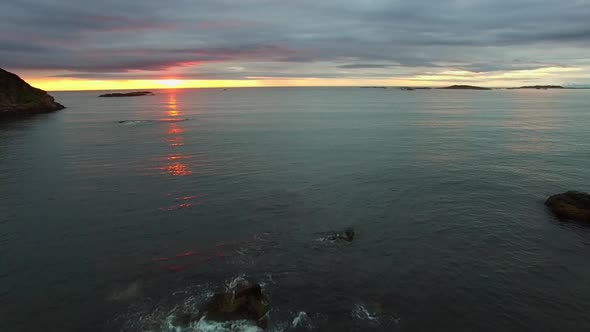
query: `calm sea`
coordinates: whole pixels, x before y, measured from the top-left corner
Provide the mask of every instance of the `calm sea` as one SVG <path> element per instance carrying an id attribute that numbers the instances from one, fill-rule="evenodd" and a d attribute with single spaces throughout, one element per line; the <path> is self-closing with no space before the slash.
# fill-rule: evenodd
<path id="1" fill-rule="evenodd" d="M 557 221 L 542 205 L 547 195 L 568 190 L 590 191 L 590 90 L 401 91 L 394 89 L 327 88 L 269 88 L 257 89 L 160 90 L 153 96 L 133 98 L 97 98 L 98 92 L 53 93 L 68 109 L 25 119 L 0 122 L 0 331 L 185 331 L 171 323 L 172 313 L 197 307 L 211 294 L 239 276 L 261 283 L 272 301 L 269 331 L 590 331 L 590 226 Z M 353 225 L 357 236 L 351 244 L 322 241 L 324 235 Z M 302 311 L 309 319 L 295 329 L 292 324 Z"/>

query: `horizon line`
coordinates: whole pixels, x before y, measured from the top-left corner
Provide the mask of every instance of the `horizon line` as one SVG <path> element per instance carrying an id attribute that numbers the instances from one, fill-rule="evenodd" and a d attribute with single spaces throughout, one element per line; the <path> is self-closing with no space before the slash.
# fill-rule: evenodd
<path id="1" fill-rule="evenodd" d="M 268 88 L 272 89 L 299 88 L 358 88 L 378 89 L 381 88 L 390 89 L 400 89 L 404 88 L 421 89 L 448 90 L 455 90 L 453 89 L 445 89 L 445 87 L 449 87 L 449 85 L 439 86 L 428 86 L 382 85 L 311 85 L 307 86 L 241 86 L 219 87 L 215 86 L 211 87 L 167 87 L 139 88 L 135 89 L 131 88 L 91 89 L 85 89 L 81 90 L 75 89 L 48 89 L 47 92 L 96 92 L 119 91 L 132 91 L 155 90 L 159 91 L 176 90 L 188 90 L 203 89 L 207 90 L 216 89 L 224 90 L 229 89 L 263 89 Z M 520 90 L 536 90 L 533 88 L 522 88 L 526 86 L 513 86 L 491 87 L 467 84 L 452 84 L 455 85 L 461 85 L 478 87 L 493 90 Z M 584 90 L 590 89 L 590 87 L 581 87 L 562 85 L 558 85 L 563 88 L 554 88 L 549 90 Z M 549 86 L 547 85 L 538 85 L 541 86 Z"/>

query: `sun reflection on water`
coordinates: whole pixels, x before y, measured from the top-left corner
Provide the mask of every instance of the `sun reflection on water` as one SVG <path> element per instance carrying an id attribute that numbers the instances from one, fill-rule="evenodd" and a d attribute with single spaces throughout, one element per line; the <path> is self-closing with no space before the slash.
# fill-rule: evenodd
<path id="1" fill-rule="evenodd" d="M 167 108 L 165 112 L 167 117 L 165 120 L 170 122 L 167 127 L 165 141 L 174 151 L 163 159 L 168 163 L 161 169 L 171 176 L 179 177 L 191 175 L 193 172 L 187 160 L 191 157 L 177 150 L 185 145 L 183 136 L 181 135 L 186 131 L 180 123 L 176 121 L 182 113 L 178 106 L 177 98 L 175 92 L 171 91 L 168 96 L 168 100 L 166 104 Z"/>
<path id="2" fill-rule="evenodd" d="M 175 123 L 170 123 L 169 128 L 167 132 L 167 134 L 172 135 L 178 135 L 183 134 L 185 130 L 180 126 L 179 126 Z"/>
<path id="3" fill-rule="evenodd" d="M 176 162 L 169 164 L 164 168 L 168 174 L 172 175 L 173 176 L 186 176 L 192 174 L 192 172 L 190 168 L 186 163 L 179 162 Z"/>

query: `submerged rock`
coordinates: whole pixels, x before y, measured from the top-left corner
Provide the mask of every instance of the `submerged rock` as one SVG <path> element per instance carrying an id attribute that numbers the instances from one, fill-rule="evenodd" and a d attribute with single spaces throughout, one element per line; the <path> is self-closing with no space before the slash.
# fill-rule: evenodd
<path id="1" fill-rule="evenodd" d="M 111 93 L 99 95 L 99 97 L 127 97 L 146 96 L 153 96 L 154 94 L 153 92 L 149 91 L 135 91 L 137 92 L 119 93 Z"/>
<path id="2" fill-rule="evenodd" d="M 350 227 L 346 229 L 344 233 L 339 235 L 340 238 L 346 241 L 351 242 L 353 241 L 355 234 L 354 228 Z"/>
<path id="3" fill-rule="evenodd" d="M 326 237 L 322 238 L 322 240 L 326 240 L 333 241 L 341 240 L 349 242 L 352 242 L 355 236 L 355 231 L 353 227 L 348 227 L 343 231 L 334 233 Z"/>
<path id="4" fill-rule="evenodd" d="M 573 220 L 582 221 L 590 221 L 590 194 L 583 192 L 570 191 L 563 193 L 551 196 L 545 201 L 545 205 L 555 214 L 560 217 Z"/>
<path id="5" fill-rule="evenodd" d="M 124 288 L 118 289 L 112 292 L 108 299 L 112 301 L 116 301 L 125 302 L 130 301 L 136 298 L 141 294 L 143 285 L 141 279 L 133 282 Z"/>
<path id="6" fill-rule="evenodd" d="M 65 107 L 59 103 L 55 102 L 54 98 L 41 89 L 34 88 L 15 74 L 11 73 L 0 68 L 0 116 L 12 116 L 27 115 L 39 113 L 45 113 L 64 109 Z"/>

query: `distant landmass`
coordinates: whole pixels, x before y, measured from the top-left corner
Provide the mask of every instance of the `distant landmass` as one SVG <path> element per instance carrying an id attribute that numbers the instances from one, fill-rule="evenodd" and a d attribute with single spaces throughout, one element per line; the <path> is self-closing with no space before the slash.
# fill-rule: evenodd
<path id="1" fill-rule="evenodd" d="M 564 87 L 559 85 L 536 85 L 532 86 L 524 86 L 516 88 L 511 88 L 514 89 L 564 89 Z"/>
<path id="2" fill-rule="evenodd" d="M 429 90 L 433 88 L 427 87 L 400 87 L 400 90 L 404 91 L 408 91 L 423 90 Z"/>
<path id="3" fill-rule="evenodd" d="M 492 90 L 489 88 L 476 86 L 466 85 L 451 85 L 453 86 L 443 87 L 438 89 L 443 89 L 462 90 Z"/>
<path id="4" fill-rule="evenodd" d="M 564 88 L 571 89 L 590 89 L 590 84 L 565 84 Z"/>
<path id="5" fill-rule="evenodd" d="M 0 68 L 0 116 L 17 115 L 26 115 L 40 113 L 45 113 L 60 110 L 66 107 L 56 102 L 53 97 L 44 91 L 33 87 L 23 80 L 17 75 Z"/>
<path id="6" fill-rule="evenodd" d="M 150 91 L 135 91 L 137 92 L 121 93 L 111 93 L 99 95 L 99 97 L 130 97 L 145 96 L 149 96 L 154 95 L 154 93 Z"/>

